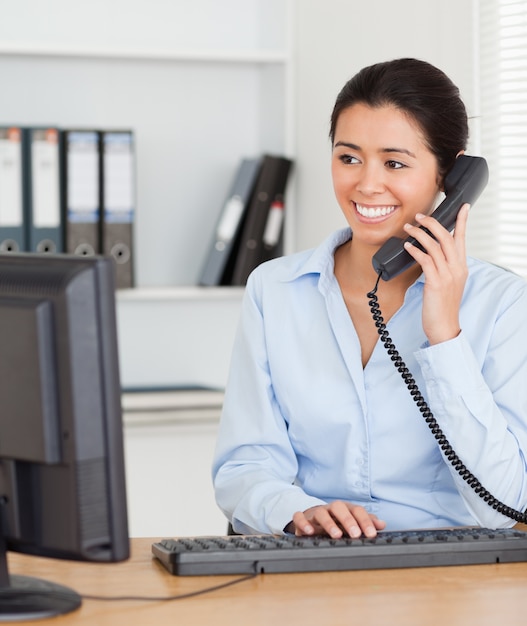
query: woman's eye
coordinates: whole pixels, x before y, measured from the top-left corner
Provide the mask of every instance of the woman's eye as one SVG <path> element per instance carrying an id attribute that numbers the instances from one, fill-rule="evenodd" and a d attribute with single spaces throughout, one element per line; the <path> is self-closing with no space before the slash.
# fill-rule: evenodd
<path id="1" fill-rule="evenodd" d="M 389 168 L 394 169 L 400 169 L 406 167 L 404 164 L 394 160 L 388 160 L 386 164 Z"/>
<path id="2" fill-rule="evenodd" d="M 344 154 L 339 157 L 342 163 L 347 164 L 354 164 L 360 162 L 357 158 L 347 154 Z"/>

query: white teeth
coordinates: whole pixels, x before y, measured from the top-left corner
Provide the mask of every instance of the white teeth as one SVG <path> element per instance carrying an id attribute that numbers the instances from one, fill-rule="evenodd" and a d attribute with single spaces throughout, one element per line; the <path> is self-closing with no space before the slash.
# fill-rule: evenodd
<path id="1" fill-rule="evenodd" d="M 387 206 L 372 208 L 374 207 L 364 207 L 356 203 L 356 207 L 359 214 L 365 217 L 372 218 L 380 217 L 385 216 L 391 213 L 395 210 L 395 206 Z"/>

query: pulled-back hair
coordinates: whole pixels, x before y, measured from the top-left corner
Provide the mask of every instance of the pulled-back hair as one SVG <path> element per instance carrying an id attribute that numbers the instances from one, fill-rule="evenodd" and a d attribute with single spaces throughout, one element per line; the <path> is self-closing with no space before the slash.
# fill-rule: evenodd
<path id="1" fill-rule="evenodd" d="M 468 137 L 468 123 L 466 110 L 457 87 L 444 72 L 427 62 L 410 58 L 402 58 L 365 67 L 347 82 L 337 97 L 331 117 L 330 138 L 333 144 L 338 119 L 342 111 L 358 103 L 362 103 L 373 108 L 385 106 L 392 106 L 408 115 L 419 127 L 430 150 L 437 157 L 439 173 L 442 178 L 452 166 L 458 153 L 466 148 Z"/>

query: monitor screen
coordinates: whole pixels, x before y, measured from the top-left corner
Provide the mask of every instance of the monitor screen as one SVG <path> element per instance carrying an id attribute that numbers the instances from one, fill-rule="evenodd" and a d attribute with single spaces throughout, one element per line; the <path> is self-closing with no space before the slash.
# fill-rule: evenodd
<path id="1" fill-rule="evenodd" d="M 129 555 L 121 406 L 115 304 L 114 262 L 111 258 L 28 254 L 0 254 L 0 619 L 41 617 L 69 611 L 80 606 L 80 597 L 73 591 L 53 594 L 54 586 L 44 581 L 8 574 L 6 549 L 45 557 L 104 562 L 124 561 Z"/>

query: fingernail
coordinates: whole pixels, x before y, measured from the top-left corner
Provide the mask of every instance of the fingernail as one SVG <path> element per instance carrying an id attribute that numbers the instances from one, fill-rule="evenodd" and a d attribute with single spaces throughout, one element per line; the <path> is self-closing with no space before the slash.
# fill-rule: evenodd
<path id="1" fill-rule="evenodd" d="M 361 533 L 360 528 L 357 526 L 352 526 L 349 530 L 349 535 L 354 538 L 356 538 L 360 537 Z"/>

